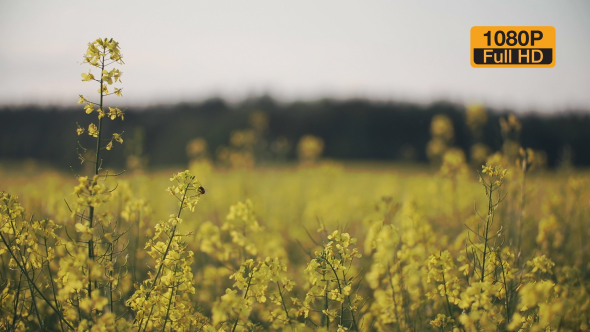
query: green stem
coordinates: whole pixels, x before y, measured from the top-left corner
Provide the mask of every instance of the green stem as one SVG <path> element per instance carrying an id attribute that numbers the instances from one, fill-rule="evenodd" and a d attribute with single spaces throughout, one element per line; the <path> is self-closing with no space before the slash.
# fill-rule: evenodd
<path id="1" fill-rule="evenodd" d="M 54 312 L 56 313 L 61 320 L 63 320 L 66 325 L 73 330 L 76 329 L 63 317 L 61 312 L 54 307 L 51 303 L 45 296 L 29 276 L 27 270 L 23 267 L 21 263 L 17 258 L 0 231 L 0 238 L 5 244 L 10 254 L 13 258 L 17 264 L 19 269 L 25 276 L 27 280 L 34 289 Z"/>
<path id="2" fill-rule="evenodd" d="M 167 324 L 168 316 L 169 318 L 170 309 L 172 305 L 172 301 L 174 297 L 174 294 L 176 290 L 176 287 L 174 287 L 171 292 L 171 294 L 168 305 L 164 322 L 163 326 L 161 331 L 164 332 Z M 176 265 L 174 270 L 176 271 L 177 267 Z"/>
<path id="3" fill-rule="evenodd" d="M 100 143 L 102 131 L 103 117 L 99 116 L 99 120 L 98 135 L 96 145 L 95 166 L 95 170 L 94 175 L 98 175 L 99 173 L 101 161 L 100 160 L 100 150 L 101 148 Z M 105 66 L 104 63 L 104 54 L 101 60 L 101 69 L 100 73 L 101 77 L 100 84 L 100 95 L 99 112 L 103 110 L 103 97 L 104 97 L 102 72 Z M 93 237 L 92 235 L 88 243 L 88 257 L 92 260 L 94 260 L 94 244 Z M 94 206 L 91 205 L 89 209 L 89 228 L 93 228 Z M 89 275 L 88 288 L 88 297 L 92 296 L 91 295 L 92 289 L 92 280 L 90 276 L 91 274 L 90 267 L 89 265 L 88 271 Z M 103 47 L 103 53 L 106 49 L 106 47 Z M 94 195 L 92 191 L 90 195 Z"/>
<path id="4" fill-rule="evenodd" d="M 488 244 L 487 244 L 489 240 L 488 236 L 490 224 L 493 219 L 494 210 L 493 209 L 493 200 L 492 196 L 493 192 L 493 183 L 490 183 L 488 199 L 488 212 L 486 220 L 486 224 L 484 234 L 484 248 L 481 269 L 481 282 L 485 281 L 484 280 L 485 274 L 485 264 L 487 253 Z"/>
<path id="5" fill-rule="evenodd" d="M 139 251 L 138 249 L 139 245 L 140 231 L 140 221 L 141 211 L 138 211 L 138 218 L 136 224 L 136 230 L 135 245 L 133 259 L 133 282 L 134 284 L 136 280 L 137 260 L 137 256 Z"/>
<path id="6" fill-rule="evenodd" d="M 48 264 L 47 263 L 48 272 L 50 280 L 55 304 L 58 309 L 60 309 L 59 302 L 58 304 L 57 297 L 55 287 L 55 285 L 52 274 L 51 269 L 49 262 L 47 262 Z M 48 237 L 44 237 L 44 240 L 46 255 L 48 255 L 47 238 Z M 60 321 L 60 328 L 62 332 L 64 331 L 63 324 L 61 320 Z"/>
<path id="7" fill-rule="evenodd" d="M 253 272 L 251 272 L 251 273 L 246 290 L 244 295 L 244 299 L 248 298 L 247 297 L 248 292 L 250 287 L 253 276 Z M 232 331 L 230 332 L 235 332 L 235 330 L 239 321 L 239 313 L 237 318 L 232 328 Z"/>
<path id="8" fill-rule="evenodd" d="M 523 170 L 522 180 L 521 185 L 521 201 L 520 214 L 518 219 L 518 223 L 517 246 L 517 250 L 516 254 L 517 260 L 521 257 L 522 235 L 522 227 L 525 211 L 525 181 L 526 171 Z"/>
<path id="9" fill-rule="evenodd" d="M 326 261 L 328 265 L 334 273 L 337 283 L 340 294 L 343 296 L 341 284 L 339 278 L 335 269 L 332 264 L 331 264 L 327 261 Z M 344 303 L 342 302 L 341 306 L 340 325 L 344 324 L 343 323 L 344 307 Z M 351 312 L 352 319 L 353 321 L 353 325 L 356 331 L 358 331 L 358 327 L 353 313 Z M 349 303 L 349 306 L 352 307 L 352 303 L 350 299 L 350 296 L 346 296 Z"/>
<path id="10" fill-rule="evenodd" d="M 505 272 L 500 252 L 497 253 L 502 273 L 503 281 L 503 285 L 505 289 L 505 306 L 506 316 L 505 320 L 506 324 L 510 323 L 511 318 L 510 315 L 509 305 L 510 295 L 508 290 Z"/>
<path id="11" fill-rule="evenodd" d="M 113 296 L 112 297 L 113 289 L 113 284 L 112 279 L 114 267 L 113 264 L 113 258 L 114 246 L 111 242 L 110 246 L 111 246 L 110 258 L 111 264 L 109 274 L 109 303 L 111 312 L 114 313 Z"/>
<path id="12" fill-rule="evenodd" d="M 441 265 L 442 276 L 443 282 L 443 287 L 445 294 L 446 301 L 449 317 L 453 318 L 452 317 L 452 310 L 450 304 L 450 300 L 449 302 L 448 295 L 446 285 L 446 281 L 444 272 L 444 268 L 442 264 Z"/>
<path id="13" fill-rule="evenodd" d="M 14 312 L 12 322 L 12 330 L 16 330 L 16 322 L 19 316 L 18 313 L 18 304 L 20 297 L 20 293 L 22 281 L 22 273 L 20 274 L 18 284 L 16 288 L 16 294 L 14 304 Z"/>
<path id="14" fill-rule="evenodd" d="M 328 280 L 325 279 L 325 272 L 324 270 L 322 277 L 323 275 L 323 280 L 327 281 L 326 282 L 326 288 L 324 296 L 325 300 L 325 305 L 324 303 L 325 311 L 327 312 L 329 308 L 329 301 L 327 293 L 328 295 L 329 285 Z M 327 329 L 329 329 L 330 319 L 330 317 L 326 314 L 325 314 L 321 317 L 324 318 L 325 318 L 326 328 Z"/>
<path id="15" fill-rule="evenodd" d="M 175 236 L 176 224 L 172 230 L 171 235 L 169 240 L 165 251 L 163 255 L 162 260 L 150 289 L 146 294 L 144 302 L 147 302 L 154 288 L 157 284 L 158 279 L 162 271 L 165 259 L 166 259 L 172 242 Z M 190 186 L 188 184 L 184 191 L 183 196 L 181 200 L 179 211 L 176 218 L 179 218 L 183 209 L 184 202 L 187 193 Z M 153 305 L 150 310 L 144 330 L 147 329 L 147 325 L 149 324 L 149 320 L 153 312 Z M 141 327 L 143 322 L 143 318 L 140 322 L 138 332 L 141 332 Z M 190 180 L 194 179 L 194 177 Z"/>
<path id="16" fill-rule="evenodd" d="M 32 285 L 29 285 L 31 296 L 36 317 L 37 317 L 41 330 L 44 331 L 46 330 L 40 316 L 38 308 L 36 301 L 36 298 L 31 286 Z"/>
<path id="17" fill-rule="evenodd" d="M 290 324 L 290 319 L 289 315 L 284 299 L 279 282 L 278 280 L 276 283 L 278 288 L 279 294 L 281 298 L 282 305 L 285 311 L 287 319 L 289 319 L 288 320 Z"/>
<path id="18" fill-rule="evenodd" d="M 399 320 L 399 316 L 397 310 L 397 302 L 395 298 L 395 289 L 392 280 L 393 277 L 391 273 L 391 267 L 388 262 L 388 277 L 387 279 L 391 288 L 391 295 L 394 306 L 394 314 L 396 319 L 397 327 L 398 332 L 401 332 Z M 394 257 L 394 265 L 395 263 L 395 255 Z"/>

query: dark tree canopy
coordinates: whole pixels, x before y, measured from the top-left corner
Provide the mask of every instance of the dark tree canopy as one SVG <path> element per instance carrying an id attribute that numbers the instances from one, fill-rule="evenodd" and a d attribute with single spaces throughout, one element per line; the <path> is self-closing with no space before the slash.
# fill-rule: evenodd
<path id="1" fill-rule="evenodd" d="M 142 147 L 152 167 L 187 163 L 186 143 L 193 138 L 202 137 L 208 141 L 210 151 L 227 144 L 232 131 L 249 127 L 248 117 L 251 112 L 261 110 L 269 116 L 268 141 L 283 136 L 295 143 L 305 134 L 311 134 L 322 138 L 325 142 L 324 156 L 329 158 L 363 160 L 398 160 L 408 148 L 413 150 L 416 161 L 427 162 L 425 147 L 430 138 L 430 123 L 433 116 L 442 113 L 452 120 L 455 130 L 454 144 L 468 153 L 473 140 L 465 122 L 465 106 L 444 102 L 422 105 L 406 103 L 380 102 L 359 99 L 342 101 L 328 99 L 308 102 L 278 103 L 268 96 L 250 99 L 231 105 L 221 99 L 211 99 L 198 103 L 181 103 L 169 106 L 156 106 L 144 108 L 128 108 L 123 122 L 108 122 L 109 130 L 125 133 L 124 138 L 131 138 L 136 129 L 141 128 L 144 134 Z M 81 108 L 69 108 L 26 106 L 8 106 L 0 109 L 0 160 L 23 160 L 29 158 L 51 163 L 61 167 L 79 164 L 77 156 L 78 138 L 83 145 L 86 136 L 76 136 L 76 123 L 86 127 L 90 120 Z M 590 166 L 590 114 L 580 111 L 546 115 L 534 114 L 517 115 L 523 127 L 520 137 L 523 146 L 546 152 L 549 166 L 556 166 L 565 150 L 572 154 L 576 166 Z M 488 110 L 488 121 L 483 131 L 482 141 L 493 150 L 499 150 L 503 143 L 498 119 L 507 114 L 507 110 L 498 111 Z M 122 167 L 125 149 L 116 147 L 105 154 L 111 164 L 119 162 Z M 289 158 L 296 158 L 293 150 Z"/>

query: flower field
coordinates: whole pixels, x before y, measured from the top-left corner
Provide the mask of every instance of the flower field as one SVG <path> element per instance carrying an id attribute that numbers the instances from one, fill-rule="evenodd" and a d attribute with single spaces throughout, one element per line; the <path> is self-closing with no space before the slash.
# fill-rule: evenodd
<path id="1" fill-rule="evenodd" d="M 5 331 L 351 331 L 587 331 L 590 327 L 590 199 L 590 174 L 567 167 L 555 172 L 542 169 L 542 154 L 520 147 L 517 137 L 522 127 L 514 115 L 501 120 L 504 150 L 490 155 L 485 144 L 475 144 L 469 165 L 462 151 L 453 147 L 453 123 L 443 115 L 432 118 L 432 138 L 426 148 L 433 165 L 342 163 L 320 160 L 324 141 L 311 135 L 303 136 L 298 147 L 299 164 L 277 163 L 275 167 L 257 165 L 255 154 L 268 120 L 257 112 L 251 130 L 233 133 L 231 146 L 219 150 L 217 163 L 211 162 L 206 153 L 206 142 L 200 138 L 188 143 L 187 153 L 192 160 L 185 170 L 150 170 L 140 167 L 142 156 L 131 155 L 128 172 L 110 169 L 106 155 L 124 143 L 124 133 L 108 133 L 106 122 L 124 120 L 124 110 L 103 106 L 103 99 L 111 95 L 122 96 L 122 88 L 108 87 L 120 81 L 121 71 L 104 67 L 123 64 L 117 41 L 99 39 L 89 44 L 84 60 L 95 72 L 82 73 L 82 80 L 100 83 L 96 100 L 80 95 L 79 103 L 95 122 L 72 128 L 72 140 L 79 136 L 81 174 L 58 171 L 33 163 L 0 166 L 0 330 Z M 488 119 L 480 107 L 468 115 L 470 127 L 476 134 Z"/>
<path id="2" fill-rule="evenodd" d="M 491 193 L 493 223 L 485 230 L 489 202 L 484 185 L 490 174 L 482 174 L 482 184 L 474 171 L 453 179 L 428 169 L 416 170 L 394 165 L 373 167 L 371 172 L 330 163 L 312 167 L 217 171 L 206 163 L 194 163 L 191 168 L 205 190 L 194 209 L 189 205 L 176 220 L 179 202 L 165 189 L 171 186 L 168 172 L 136 173 L 106 180 L 105 187 L 118 187 L 96 210 L 106 229 L 83 228 L 68 207 L 76 202 L 76 179 L 68 174 L 41 171 L 31 176 L 6 169 L 0 175 L 4 193 L 2 211 L 4 240 L 19 239 L 9 226 L 13 224 L 29 232 L 15 254 L 31 271 L 41 290 L 75 328 L 80 323 L 123 330 L 134 329 L 133 321 L 155 308 L 143 330 L 269 330 L 298 329 L 405 331 L 445 330 L 580 331 L 588 328 L 588 195 L 586 174 L 530 173 L 523 179 L 523 172 L 511 166 L 497 191 Z M 39 295 L 33 294 L 3 243 L 1 249 L 3 284 L 3 328 L 12 325 L 14 309 L 43 314 L 48 329 L 60 329 L 59 319 Z M 73 285 L 87 283 L 84 250 L 75 254 L 76 243 L 91 236 L 99 243 L 97 251 L 112 240 L 118 259 L 95 270 L 102 287 L 86 302 L 71 301 L 72 295 L 86 291 Z M 159 288 L 150 301 L 143 301 L 161 261 L 166 270 L 159 283 L 176 291 Z M 177 232 L 167 257 L 162 259 L 168 232 L 178 224 Z M 22 330 L 39 324 L 34 316 L 15 321 Z M 20 282 L 21 294 L 15 293 L 14 282 Z M 54 226 L 56 235 L 48 231 L 47 223 Z M 37 309 L 32 308 L 32 293 L 36 299 Z M 19 210 L 16 195 L 25 211 Z"/>

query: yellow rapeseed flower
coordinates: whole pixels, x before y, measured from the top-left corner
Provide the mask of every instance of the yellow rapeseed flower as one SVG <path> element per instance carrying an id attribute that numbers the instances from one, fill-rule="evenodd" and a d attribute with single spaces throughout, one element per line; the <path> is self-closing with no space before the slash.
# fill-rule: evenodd
<path id="1" fill-rule="evenodd" d="M 97 126 L 93 123 L 91 123 L 88 128 L 88 134 L 96 138 L 98 137 L 98 130 Z"/>
<path id="2" fill-rule="evenodd" d="M 81 74 L 82 78 L 82 81 L 87 81 L 94 80 L 94 76 L 93 75 L 89 70 L 88 74 L 84 73 Z"/>

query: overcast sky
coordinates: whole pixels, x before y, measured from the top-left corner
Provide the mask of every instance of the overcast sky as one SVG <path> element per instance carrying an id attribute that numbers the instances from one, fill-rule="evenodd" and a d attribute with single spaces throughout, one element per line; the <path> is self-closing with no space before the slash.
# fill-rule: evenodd
<path id="1" fill-rule="evenodd" d="M 88 42 L 100 37 L 111 37 L 119 41 L 126 65 L 122 65 L 124 96 L 115 102 L 119 105 L 145 105 L 201 100 L 215 95 L 235 101 L 266 93 L 284 101 L 317 99 L 323 97 L 348 98 L 358 97 L 426 103 L 441 100 L 463 103 L 484 103 L 492 107 L 528 111 L 590 110 L 590 1 L 414 1 L 272 0 L 148 1 L 0 0 L 0 105 L 29 103 L 75 105 L 78 94 L 94 95 L 97 83 L 82 82 L 80 74 L 90 67 L 81 64 Z M 486 25 L 554 26 L 557 34 L 556 66 L 548 69 L 477 69 L 470 66 L 470 27 Z"/>

